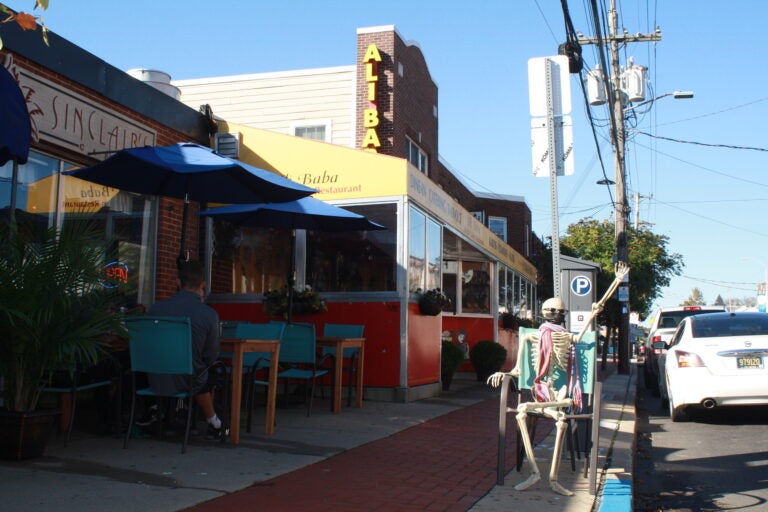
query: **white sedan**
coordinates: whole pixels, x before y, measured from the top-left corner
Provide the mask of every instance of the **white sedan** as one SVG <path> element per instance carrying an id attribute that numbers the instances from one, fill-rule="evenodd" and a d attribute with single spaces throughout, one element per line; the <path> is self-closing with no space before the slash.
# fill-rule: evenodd
<path id="1" fill-rule="evenodd" d="M 768 404 L 768 371 L 765 366 L 768 355 L 768 313 L 752 312 L 704 314 L 688 317 L 682 321 L 667 345 L 668 350 L 664 367 L 666 386 L 662 391 L 662 399 L 668 400 L 671 419 L 676 422 L 687 419 L 686 410 L 693 405 L 709 409 L 722 406 Z"/>

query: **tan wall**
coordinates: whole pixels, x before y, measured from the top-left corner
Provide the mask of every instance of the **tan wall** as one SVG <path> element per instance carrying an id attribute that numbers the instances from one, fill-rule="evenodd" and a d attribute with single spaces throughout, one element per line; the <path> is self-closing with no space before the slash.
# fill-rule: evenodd
<path id="1" fill-rule="evenodd" d="M 181 101 L 196 110 L 203 104 L 209 104 L 215 116 L 237 124 L 293 135 L 293 124 L 330 120 L 332 133 L 329 142 L 339 145 L 353 147 L 354 141 L 354 81 L 355 71 L 353 66 L 256 74 L 174 81 L 173 84 L 181 90 Z"/>

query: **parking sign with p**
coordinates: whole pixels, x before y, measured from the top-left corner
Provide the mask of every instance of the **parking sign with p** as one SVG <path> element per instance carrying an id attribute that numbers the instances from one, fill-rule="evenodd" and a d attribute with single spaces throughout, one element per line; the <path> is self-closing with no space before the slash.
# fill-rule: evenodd
<path id="1" fill-rule="evenodd" d="M 571 290 L 575 295 L 580 296 L 586 296 L 591 292 L 592 286 L 591 280 L 587 276 L 583 275 L 578 275 L 571 280 Z"/>

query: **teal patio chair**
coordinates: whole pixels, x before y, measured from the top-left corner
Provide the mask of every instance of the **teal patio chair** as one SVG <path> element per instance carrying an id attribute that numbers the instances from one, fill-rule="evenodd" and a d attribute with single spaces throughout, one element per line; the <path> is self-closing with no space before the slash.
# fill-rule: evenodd
<path id="1" fill-rule="evenodd" d="M 140 316 L 126 318 L 125 322 L 129 333 L 129 349 L 132 381 L 131 406 L 129 421 L 123 448 L 127 448 L 134 424 L 136 401 L 137 396 L 161 398 L 173 398 L 187 401 L 187 416 L 182 445 L 182 453 L 186 453 L 193 413 L 194 401 L 189 392 L 177 393 L 170 392 L 166 394 L 161 391 L 157 392 L 150 387 L 137 389 L 137 376 L 142 373 L 163 376 L 181 376 L 186 379 L 188 387 L 191 391 L 196 376 L 193 364 L 192 330 L 189 318 L 182 317 Z"/>
<path id="2" fill-rule="evenodd" d="M 323 336 L 328 337 L 351 338 L 363 338 L 364 334 L 364 325 L 350 324 L 340 324 L 326 323 L 323 328 Z M 358 370 L 359 361 L 359 350 L 356 348 L 345 348 L 342 358 L 349 363 L 343 366 L 343 371 L 348 372 L 348 389 L 347 406 L 351 406 L 353 392 L 355 388 L 355 375 Z M 333 361 L 337 356 L 335 347 L 323 347 L 322 352 L 322 356 L 327 356 Z"/>
<path id="3" fill-rule="evenodd" d="M 278 378 L 285 379 L 285 401 L 288 397 L 288 385 L 291 380 L 303 380 L 307 384 L 305 394 L 305 402 L 308 398 L 307 417 L 311 414 L 316 379 L 329 373 L 329 370 L 322 368 L 323 357 L 318 360 L 316 346 L 316 334 L 314 325 L 307 323 L 286 323 L 280 346 L 280 356 L 279 360 L 281 368 Z"/>
<path id="4" fill-rule="evenodd" d="M 66 427 L 64 446 L 68 445 L 73 429 L 77 407 L 77 397 L 79 393 L 100 388 L 109 388 L 117 381 L 118 392 L 116 394 L 116 421 L 115 428 L 119 435 L 121 411 L 120 406 L 120 373 L 110 377 L 90 375 L 91 371 L 95 366 L 86 369 L 79 363 L 67 369 L 52 372 L 48 384 L 39 390 L 43 393 L 50 393 L 68 397 L 69 401 L 69 415 Z"/>

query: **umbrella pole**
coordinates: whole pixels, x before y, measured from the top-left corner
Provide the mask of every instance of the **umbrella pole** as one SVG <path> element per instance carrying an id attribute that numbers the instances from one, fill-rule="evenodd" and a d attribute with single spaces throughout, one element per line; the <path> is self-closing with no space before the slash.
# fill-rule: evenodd
<path id="1" fill-rule="evenodd" d="M 16 231 L 16 220 L 15 213 L 17 202 L 17 188 L 16 188 L 18 181 L 18 161 L 16 157 L 12 157 L 12 168 L 11 191 L 9 214 L 9 219 L 10 225 L 12 230 Z"/>
<path id="2" fill-rule="evenodd" d="M 188 194 L 185 194 L 182 217 L 181 237 L 180 244 L 180 251 L 177 263 L 178 268 L 189 259 L 185 254 L 186 231 L 187 217 L 190 202 Z"/>
<path id="3" fill-rule="evenodd" d="M 290 324 L 292 320 L 292 309 L 294 294 L 294 286 L 296 278 L 296 271 L 295 267 L 296 263 L 295 255 L 296 245 L 296 230 L 292 229 L 290 249 L 291 253 L 291 258 L 288 279 L 288 299 L 287 320 Z"/>

